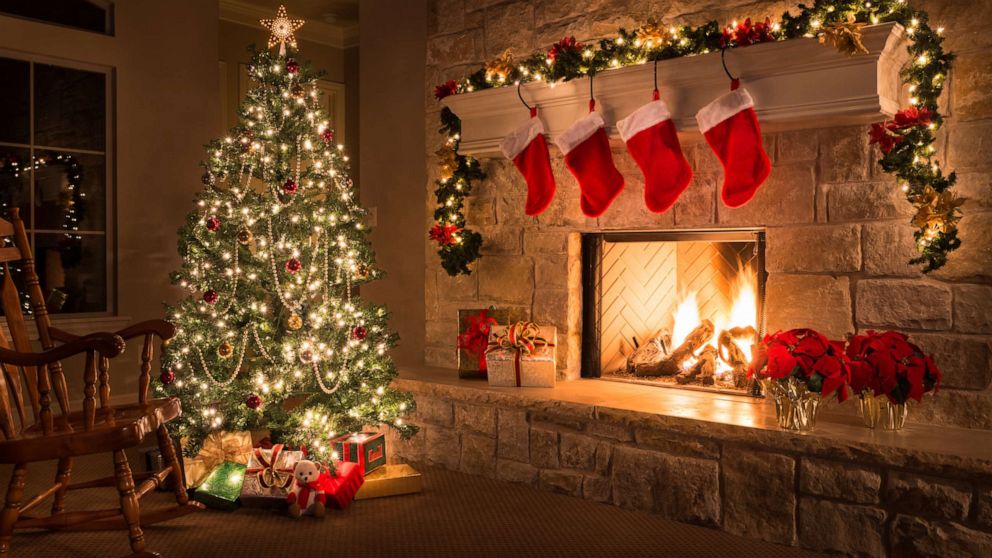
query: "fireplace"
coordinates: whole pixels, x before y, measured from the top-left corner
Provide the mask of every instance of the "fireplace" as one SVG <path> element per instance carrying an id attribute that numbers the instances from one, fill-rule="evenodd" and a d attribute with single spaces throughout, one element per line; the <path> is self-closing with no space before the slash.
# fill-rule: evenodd
<path id="1" fill-rule="evenodd" d="M 756 395 L 760 392 L 745 375 L 753 344 L 764 332 L 764 231 L 754 229 L 725 230 L 608 232 L 585 234 L 582 239 L 583 293 L 582 371 L 584 376 L 670 387 Z"/>

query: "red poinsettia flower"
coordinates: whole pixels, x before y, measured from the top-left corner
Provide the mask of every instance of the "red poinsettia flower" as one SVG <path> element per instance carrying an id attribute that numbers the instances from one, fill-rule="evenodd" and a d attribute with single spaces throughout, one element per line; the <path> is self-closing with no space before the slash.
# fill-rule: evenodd
<path id="1" fill-rule="evenodd" d="M 894 116 L 893 122 L 897 129 L 903 129 L 915 126 L 928 126 L 932 121 L 932 112 L 926 108 L 909 107 L 896 113 Z"/>
<path id="2" fill-rule="evenodd" d="M 845 400 L 851 372 L 848 359 L 842 349 L 843 343 L 830 340 L 819 332 L 809 329 L 796 329 L 769 335 L 757 347 L 748 374 L 779 380 L 794 377 L 806 383 L 810 390 L 818 392 L 824 397 L 836 393 L 841 401 Z"/>
<path id="3" fill-rule="evenodd" d="M 887 122 L 872 124 L 869 132 L 870 140 L 869 145 L 878 144 L 882 152 L 887 154 L 900 142 L 904 139 L 902 136 L 891 133 L 890 128 Z"/>
<path id="4" fill-rule="evenodd" d="M 577 42 L 574 36 L 563 37 L 559 42 L 554 44 L 548 52 L 548 57 L 553 63 L 562 55 L 569 52 L 578 53 L 583 45 Z"/>
<path id="5" fill-rule="evenodd" d="M 721 48 L 725 48 L 729 46 L 748 46 L 754 44 L 776 40 L 773 34 L 772 25 L 768 17 L 762 22 L 752 23 L 752 19 L 748 18 L 735 27 L 727 27 L 723 29 L 722 35 L 720 43 Z"/>
<path id="6" fill-rule="evenodd" d="M 437 224 L 429 230 L 429 237 L 443 246 L 449 246 L 455 243 L 455 235 L 463 229 L 455 225 L 451 224 L 445 225 Z"/>
<path id="7" fill-rule="evenodd" d="M 434 90 L 434 95 L 437 100 L 441 100 L 449 96 L 457 94 L 458 90 L 458 83 L 454 80 L 451 80 L 436 86 Z"/>
<path id="8" fill-rule="evenodd" d="M 870 390 L 876 395 L 885 395 L 894 403 L 903 403 L 909 399 L 920 400 L 924 393 L 938 390 L 942 375 L 931 356 L 925 354 L 902 333 L 890 331 L 882 333 L 869 331 L 865 334 L 852 337 L 848 345 L 847 353 L 852 362 L 852 387 L 857 391 Z"/>

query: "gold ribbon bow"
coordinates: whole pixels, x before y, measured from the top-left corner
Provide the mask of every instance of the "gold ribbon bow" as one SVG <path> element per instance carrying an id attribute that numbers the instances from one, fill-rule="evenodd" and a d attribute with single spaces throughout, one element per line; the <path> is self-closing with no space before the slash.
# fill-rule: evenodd
<path id="1" fill-rule="evenodd" d="M 503 349 L 515 350 L 531 356 L 538 348 L 553 346 L 548 340 L 540 336 L 540 328 L 536 323 L 520 321 L 508 326 L 504 332 L 490 341 L 487 352 Z"/>

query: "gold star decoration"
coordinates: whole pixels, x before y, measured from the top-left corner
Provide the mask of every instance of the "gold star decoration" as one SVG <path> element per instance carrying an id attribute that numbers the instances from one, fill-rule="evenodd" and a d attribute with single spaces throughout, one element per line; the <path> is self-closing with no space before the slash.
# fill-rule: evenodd
<path id="1" fill-rule="evenodd" d="M 912 221 L 915 226 L 941 233 L 946 232 L 955 225 L 959 218 L 958 208 L 964 203 L 964 199 L 955 196 L 951 191 L 947 190 L 938 193 L 931 186 L 927 186 L 922 193 L 911 196 L 910 201 L 917 206 L 917 212 Z"/>
<path id="2" fill-rule="evenodd" d="M 497 79 L 502 82 L 506 80 L 512 71 L 514 66 L 514 58 L 510 49 L 507 49 L 497 58 L 487 63 L 485 68 L 487 80 Z"/>
<path id="3" fill-rule="evenodd" d="M 268 41 L 268 48 L 271 48 L 277 44 L 280 46 L 280 55 L 285 55 L 287 43 L 291 48 L 296 48 L 297 44 L 294 32 L 304 25 L 305 21 L 301 19 L 290 19 L 284 6 L 280 5 L 275 19 L 263 19 L 259 20 L 261 25 L 270 31 L 270 35 Z"/>
<path id="4" fill-rule="evenodd" d="M 848 20 L 837 22 L 825 28 L 819 38 L 820 44 L 828 44 L 834 47 L 839 51 L 850 56 L 857 54 L 866 54 L 869 52 L 866 46 L 863 44 L 861 30 L 867 24 L 856 22 L 853 15 L 849 15 Z"/>

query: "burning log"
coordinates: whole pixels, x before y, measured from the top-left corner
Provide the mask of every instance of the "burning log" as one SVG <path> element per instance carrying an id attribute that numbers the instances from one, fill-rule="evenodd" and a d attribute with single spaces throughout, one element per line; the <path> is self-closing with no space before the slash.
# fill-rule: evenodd
<path id="1" fill-rule="evenodd" d="M 718 339 L 719 355 L 722 360 L 732 367 L 733 375 L 734 387 L 741 389 L 747 387 L 747 370 L 749 363 L 744 351 L 737 344 L 734 339 L 748 336 L 753 339 L 757 337 L 756 331 L 750 326 L 744 327 L 737 327 L 721 332 Z"/>
<path id="2" fill-rule="evenodd" d="M 640 367 L 657 363 L 667 357 L 671 340 L 670 336 L 667 332 L 663 332 L 643 345 L 638 345 L 636 338 L 633 340 L 634 350 L 627 356 L 626 365 L 627 372 L 633 374 Z"/>
<path id="3" fill-rule="evenodd" d="M 715 376 L 717 353 L 717 349 L 710 345 L 706 345 L 702 350 L 697 361 L 690 367 L 677 375 L 675 380 L 680 384 L 686 384 L 697 380 L 704 385 L 713 385 L 715 381 Z"/>
<path id="4" fill-rule="evenodd" d="M 684 362 L 693 357 L 695 352 L 712 338 L 714 331 L 714 324 L 709 320 L 702 320 L 701 324 L 694 329 L 681 344 L 663 359 L 655 363 L 646 364 L 635 368 L 635 375 L 640 376 L 673 376 L 680 373 Z"/>

